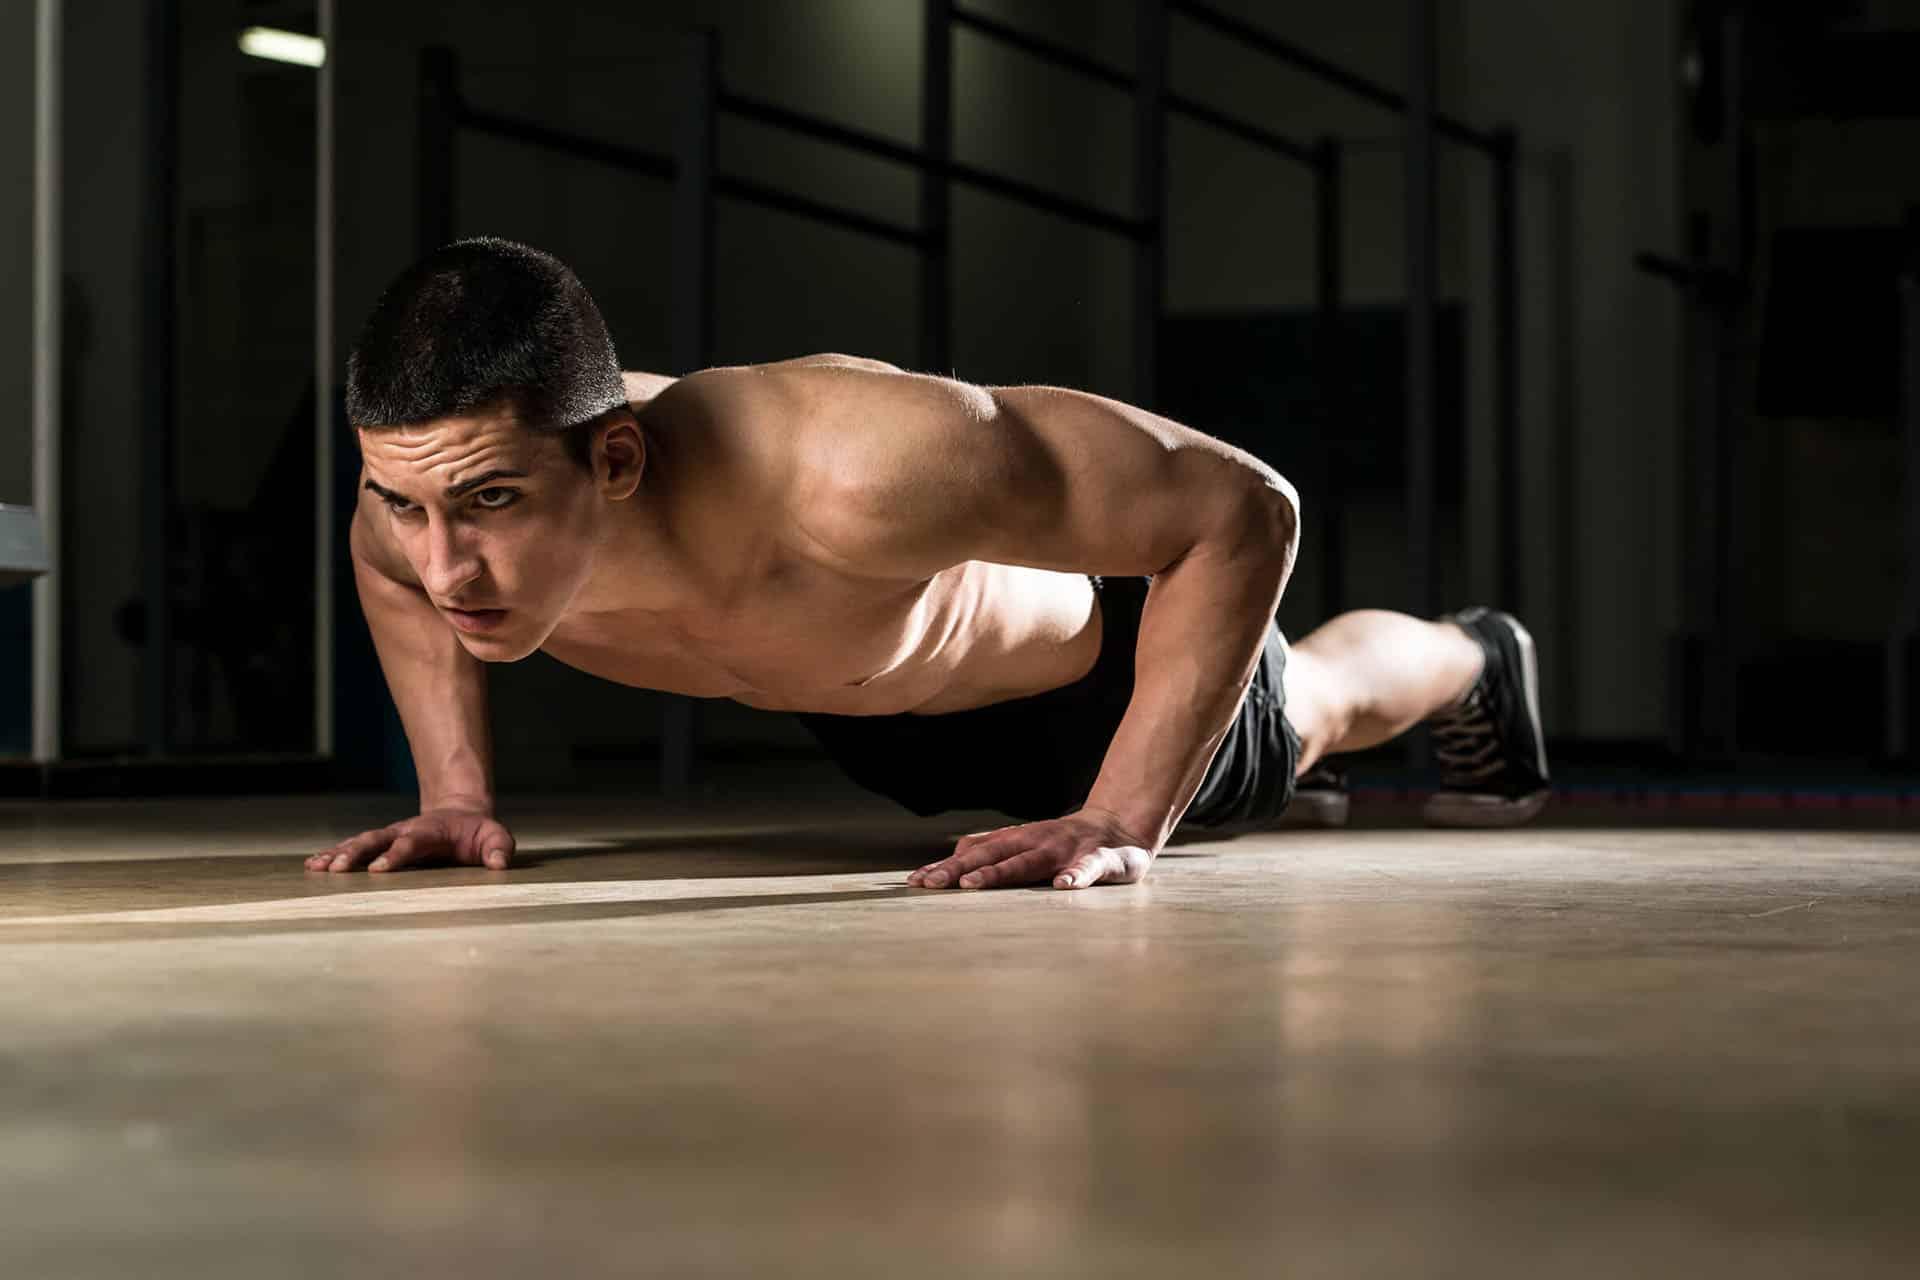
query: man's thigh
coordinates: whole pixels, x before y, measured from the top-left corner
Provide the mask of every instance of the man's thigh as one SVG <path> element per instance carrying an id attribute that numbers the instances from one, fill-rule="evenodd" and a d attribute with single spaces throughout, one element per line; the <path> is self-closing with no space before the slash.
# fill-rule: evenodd
<path id="1" fill-rule="evenodd" d="M 1338 670 L 1311 650 L 1300 646 L 1290 646 L 1283 678 L 1287 717 L 1301 741 L 1300 757 L 1296 769 L 1296 777 L 1310 769 L 1345 733 L 1349 716 L 1345 709 L 1353 705 L 1349 692 L 1341 687 L 1342 676 Z"/>

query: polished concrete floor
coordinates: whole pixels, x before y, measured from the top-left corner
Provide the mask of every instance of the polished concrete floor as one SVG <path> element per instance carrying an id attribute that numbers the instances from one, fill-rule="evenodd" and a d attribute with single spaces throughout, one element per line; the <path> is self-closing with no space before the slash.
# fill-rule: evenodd
<path id="1" fill-rule="evenodd" d="M 1181 843 L 1137 887 L 968 893 L 908 890 L 902 875 L 981 820 L 908 818 L 833 791 L 671 815 L 643 802 L 545 800 L 511 807 L 527 865 L 509 873 L 445 869 L 370 879 L 305 873 L 300 855 L 390 813 L 377 798 L 0 806 L 0 1277 L 534 1276 L 1907 1276 L 1920 1275 L 1920 839 L 1893 820 L 1828 830 L 1617 825 L 1601 815 L 1516 833 L 1440 835 L 1389 822 L 1340 833 L 1285 832 Z"/>

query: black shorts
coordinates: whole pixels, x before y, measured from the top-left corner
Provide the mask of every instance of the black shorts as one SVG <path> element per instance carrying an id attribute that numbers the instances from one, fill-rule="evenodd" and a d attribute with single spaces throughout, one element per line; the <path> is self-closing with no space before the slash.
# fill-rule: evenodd
<path id="1" fill-rule="evenodd" d="M 1133 692 L 1136 640 L 1150 579 L 1146 577 L 1091 578 L 1103 613 L 1101 650 L 1090 673 L 1072 684 L 1026 697 L 946 714 L 859 716 L 801 713 L 797 716 L 853 781 L 924 817 L 955 809 L 992 809 L 1026 822 L 1062 816 L 1085 804 Z M 1270 624 L 1265 645 L 1247 693 L 1182 822 L 1186 825 L 1209 827 L 1277 819 L 1292 799 L 1301 741 L 1284 715 L 1286 643 L 1276 624 Z"/>

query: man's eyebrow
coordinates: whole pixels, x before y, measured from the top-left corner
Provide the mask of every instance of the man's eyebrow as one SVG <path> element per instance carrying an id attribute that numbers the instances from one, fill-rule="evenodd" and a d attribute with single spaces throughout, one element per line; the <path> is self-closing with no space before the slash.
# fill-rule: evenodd
<path id="1" fill-rule="evenodd" d="M 527 478 L 528 473 L 502 469 L 496 469 L 449 487 L 444 495 L 449 499 L 456 499 L 500 479 Z"/>
<path id="2" fill-rule="evenodd" d="M 528 473 L 502 469 L 496 469 L 449 487 L 444 495 L 449 499 L 456 499 L 501 479 L 527 478 Z M 390 501 L 409 503 L 412 501 L 369 478 L 364 482 L 365 488 Z"/>

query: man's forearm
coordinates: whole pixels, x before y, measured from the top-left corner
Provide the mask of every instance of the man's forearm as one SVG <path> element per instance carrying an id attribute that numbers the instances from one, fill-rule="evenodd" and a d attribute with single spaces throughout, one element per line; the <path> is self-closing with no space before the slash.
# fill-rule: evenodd
<path id="1" fill-rule="evenodd" d="M 1112 813 L 1123 828 L 1158 851 L 1184 814 L 1224 738 L 1251 681 L 1293 563 L 1298 527 L 1290 511 L 1281 515 L 1252 517 L 1238 536 L 1200 544 L 1177 563 L 1156 575 L 1139 627 L 1134 692 L 1085 807 Z"/>
<path id="2" fill-rule="evenodd" d="M 456 807 L 490 810 L 493 798 L 491 775 L 492 758 L 484 666 L 465 651 L 419 587 L 396 581 L 365 560 L 360 553 L 365 534 L 357 517 L 351 531 L 357 591 L 383 674 L 405 730 L 420 787 L 421 809 Z"/>

